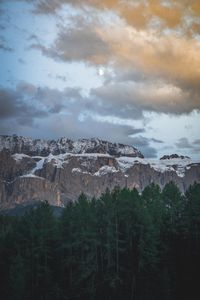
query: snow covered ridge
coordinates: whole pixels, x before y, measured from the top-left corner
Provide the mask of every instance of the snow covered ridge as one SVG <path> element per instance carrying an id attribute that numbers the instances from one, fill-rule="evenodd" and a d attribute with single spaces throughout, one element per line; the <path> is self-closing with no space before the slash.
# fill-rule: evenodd
<path id="1" fill-rule="evenodd" d="M 164 156 L 160 158 L 160 160 L 164 160 L 169 159 L 167 160 L 172 159 L 190 159 L 190 157 L 176 154 L 173 154 L 169 155 L 164 155 Z"/>
<path id="2" fill-rule="evenodd" d="M 149 159 L 149 161 L 150 165 L 157 171 L 162 172 L 162 173 L 166 171 L 175 171 L 178 176 L 180 177 L 184 177 L 185 175 L 185 171 L 190 169 L 192 166 L 196 165 L 200 165 L 200 159 L 198 160 L 194 160 L 188 157 L 180 158 L 180 157 L 178 158 L 171 158 L 163 160 L 155 161 L 157 160 Z"/>
<path id="3" fill-rule="evenodd" d="M 124 173 L 124 177 L 129 176 L 126 174 L 130 169 L 136 165 L 146 165 L 148 166 L 157 172 L 161 173 L 168 172 L 174 172 L 180 177 L 184 177 L 186 170 L 189 170 L 192 166 L 196 165 L 200 165 L 200 160 L 193 160 L 187 157 L 181 157 L 161 159 L 146 159 L 138 157 L 126 157 L 128 156 L 115 157 L 107 154 L 95 153 L 87 153 L 79 154 L 67 153 L 56 155 L 50 153 L 47 157 L 39 156 L 30 156 L 23 154 L 19 154 L 18 153 L 11 155 L 18 163 L 20 163 L 22 159 L 27 159 L 27 158 L 36 160 L 36 165 L 33 169 L 22 177 L 34 177 L 37 170 L 42 170 L 45 163 L 50 163 L 58 169 L 64 169 L 73 157 L 77 159 L 80 164 L 79 168 L 75 167 L 71 169 L 71 172 L 77 174 L 77 173 L 86 174 L 93 176 L 103 176 L 108 174 L 120 172 Z M 105 159 L 103 158 L 112 159 L 116 162 L 115 166 L 110 166 L 106 164 L 100 167 L 98 171 L 92 172 L 90 166 L 95 164 L 96 159 Z"/>
<path id="4" fill-rule="evenodd" d="M 46 156 L 51 153 L 51 154 L 56 155 L 64 153 L 71 153 L 78 154 L 91 153 L 108 154 L 113 156 L 117 156 L 138 157 L 143 158 L 142 153 L 134 147 L 117 143 L 113 143 L 94 138 L 90 139 L 82 139 L 75 141 L 73 141 L 67 138 L 61 138 L 56 141 L 54 140 L 33 139 L 25 137 L 13 135 L 11 136 L 0 135 L 0 151 L 4 149 L 8 150 L 13 154 L 17 153 L 20 154 L 33 155 L 37 155 Z"/>
<path id="5" fill-rule="evenodd" d="M 176 174 L 180 177 L 184 177 L 185 173 L 185 171 L 191 168 L 192 166 L 197 164 L 200 165 L 200 159 L 198 160 L 192 160 L 191 158 L 182 156 L 175 157 L 177 158 L 168 158 L 157 160 L 159 159 L 148 159 L 138 158 L 126 157 L 122 157 L 116 158 L 122 171 L 125 172 L 129 169 L 136 164 L 139 164 L 148 165 L 156 171 L 162 173 L 169 171 L 176 172 Z"/>
<path id="6" fill-rule="evenodd" d="M 76 174 L 80 173 L 95 176 L 105 176 L 105 175 L 119 172 L 123 173 L 127 178 L 129 170 L 136 165 L 147 165 L 155 171 L 160 173 L 169 172 L 174 172 L 180 177 L 184 177 L 186 170 L 188 170 L 195 165 L 200 165 L 200 160 L 193 160 L 186 156 L 180 156 L 176 154 L 168 155 L 163 156 L 161 159 L 144 159 L 140 151 L 133 147 L 121 144 L 112 143 L 96 139 L 82 139 L 77 141 L 73 141 L 66 138 L 61 138 L 56 141 L 50 140 L 35 140 L 28 138 L 12 135 L 14 136 L 0 136 L 0 151 L 4 149 L 9 150 L 15 160 L 19 163 L 26 159 L 31 159 L 35 160 L 35 167 L 30 171 L 24 175 L 33 177 L 39 174 L 38 170 L 42 170 L 48 162 L 58 169 L 65 169 L 66 165 L 70 163 L 72 157 L 76 157 L 76 163 L 79 166 L 73 166 L 70 172 Z M 99 169 L 96 169 L 95 162 L 97 159 L 101 160 Z"/>

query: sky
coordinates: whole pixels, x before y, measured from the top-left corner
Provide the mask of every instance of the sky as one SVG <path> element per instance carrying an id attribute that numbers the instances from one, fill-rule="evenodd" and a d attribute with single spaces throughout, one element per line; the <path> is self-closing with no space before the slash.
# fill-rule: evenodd
<path id="1" fill-rule="evenodd" d="M 97 137 L 101 139 L 135 146 L 147 157 L 160 157 L 165 154 L 177 153 L 199 159 L 200 157 L 200 1 L 192 0 L 55 0 L 0 0 L 0 134 L 10 135 L 15 134 L 36 138 L 55 139 L 65 136 L 72 139 Z"/>

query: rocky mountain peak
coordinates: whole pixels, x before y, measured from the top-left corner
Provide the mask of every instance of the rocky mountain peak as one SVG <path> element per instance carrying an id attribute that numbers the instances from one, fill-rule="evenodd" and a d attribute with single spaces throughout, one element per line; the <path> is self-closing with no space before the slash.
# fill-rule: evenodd
<path id="1" fill-rule="evenodd" d="M 176 154 L 172 154 L 170 155 L 165 155 L 160 158 L 160 160 L 164 160 L 175 159 L 190 159 L 190 157 Z"/>
<path id="2" fill-rule="evenodd" d="M 9 150 L 11 154 L 17 153 L 21 153 L 29 155 L 35 155 L 46 156 L 50 154 L 56 155 L 66 153 L 80 154 L 89 153 L 97 153 L 106 154 L 118 157 L 121 156 L 133 157 L 137 157 L 144 158 L 141 152 L 135 148 L 131 146 L 118 143 L 113 143 L 96 138 L 86 139 L 80 139 L 76 141 L 63 137 L 57 140 L 52 140 L 34 139 L 15 135 L 9 136 L 5 136 L 0 136 L 0 151 L 4 149 Z"/>

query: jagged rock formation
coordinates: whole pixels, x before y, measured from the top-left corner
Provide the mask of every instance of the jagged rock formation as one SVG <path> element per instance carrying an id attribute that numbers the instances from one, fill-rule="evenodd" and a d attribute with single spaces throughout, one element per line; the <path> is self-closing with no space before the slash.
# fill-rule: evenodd
<path id="1" fill-rule="evenodd" d="M 140 151 L 135 148 L 130 146 L 117 143 L 112 143 L 98 139 L 81 139 L 77 141 L 73 141 L 69 139 L 65 138 L 61 138 L 56 141 L 52 140 L 33 139 L 20 136 L 12 135 L 14 136 L 0 136 L 0 151 L 4 149 L 8 149 L 12 154 L 17 153 L 22 153 L 30 155 L 35 155 L 46 156 L 50 154 L 57 155 L 63 153 L 71 153 L 78 154 L 83 153 L 94 153 L 109 154 L 115 156 L 122 156 L 139 157 L 144 158 Z"/>
<path id="2" fill-rule="evenodd" d="M 190 157 L 176 154 L 172 154 L 170 155 L 164 155 L 164 156 L 160 158 L 160 160 L 171 159 L 190 159 Z"/>
<path id="3" fill-rule="evenodd" d="M 176 155 L 169 156 L 165 156 L 160 160 L 156 160 L 144 159 L 141 153 L 133 147 L 120 144 L 114 144 L 97 139 L 85 140 L 85 139 L 74 142 L 65 138 L 59 139 L 57 142 L 53 141 L 35 140 L 14 136 L 0 136 L 0 209 L 14 208 L 16 204 L 28 204 L 42 200 L 47 200 L 53 205 L 62 206 L 69 200 L 75 201 L 82 192 L 91 197 L 95 196 L 98 197 L 108 188 L 111 190 L 116 186 L 132 188 L 135 187 L 141 190 L 146 186 L 153 182 L 158 183 L 162 187 L 168 182 L 173 180 L 183 192 L 195 181 L 200 182 L 200 163 L 191 160 L 190 158 Z"/>

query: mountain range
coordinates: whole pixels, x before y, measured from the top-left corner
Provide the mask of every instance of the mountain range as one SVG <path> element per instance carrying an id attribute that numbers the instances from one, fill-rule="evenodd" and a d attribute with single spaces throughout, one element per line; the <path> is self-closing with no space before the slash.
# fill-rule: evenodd
<path id="1" fill-rule="evenodd" d="M 14 135 L 10 136 L 0 136 L 0 210 L 10 209 L 20 205 L 29 205 L 38 201 L 48 200 L 51 205 L 63 207 L 69 201 L 75 201 L 82 192 L 89 197 L 98 197 L 107 189 L 112 190 L 117 186 L 131 188 L 136 188 L 140 191 L 153 182 L 157 184 L 162 188 L 169 182 L 172 181 L 176 183 L 180 190 L 184 193 L 190 185 L 195 182 L 200 182 L 200 160 L 198 161 L 185 156 L 180 156 L 176 154 L 166 155 L 159 159 L 146 159 L 139 150 L 134 147 L 117 143 L 113 143 L 94 138 L 90 139 L 82 139 L 75 141 L 65 138 L 61 138 L 56 141 L 54 140 L 33 139 Z"/>

